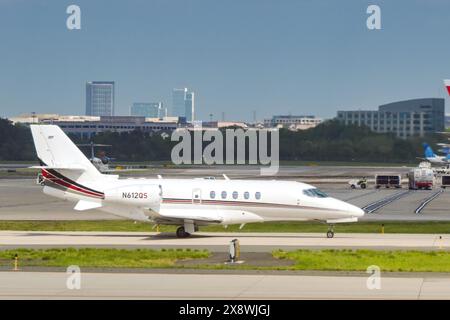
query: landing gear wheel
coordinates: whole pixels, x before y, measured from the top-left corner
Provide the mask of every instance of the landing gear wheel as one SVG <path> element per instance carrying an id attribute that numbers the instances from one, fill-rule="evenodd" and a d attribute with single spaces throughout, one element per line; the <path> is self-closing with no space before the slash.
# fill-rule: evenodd
<path id="1" fill-rule="evenodd" d="M 179 226 L 181 227 L 177 228 L 176 232 L 176 236 L 179 238 L 185 238 L 190 236 L 190 234 L 186 232 L 185 231 L 184 227 L 183 226 Z"/>
<path id="2" fill-rule="evenodd" d="M 327 238 L 333 238 L 334 236 L 334 232 L 331 230 L 330 229 L 327 233 Z"/>

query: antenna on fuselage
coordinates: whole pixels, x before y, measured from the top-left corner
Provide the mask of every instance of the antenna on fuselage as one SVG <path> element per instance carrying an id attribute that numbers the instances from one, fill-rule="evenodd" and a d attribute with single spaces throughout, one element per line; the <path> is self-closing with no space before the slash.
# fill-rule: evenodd
<path id="1" fill-rule="evenodd" d="M 224 179 L 226 180 L 230 180 L 230 178 L 225 174 L 223 174 Z"/>

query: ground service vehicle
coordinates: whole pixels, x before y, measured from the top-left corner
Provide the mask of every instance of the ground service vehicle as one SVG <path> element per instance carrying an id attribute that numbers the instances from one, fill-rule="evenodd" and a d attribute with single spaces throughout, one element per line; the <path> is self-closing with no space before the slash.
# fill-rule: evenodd
<path id="1" fill-rule="evenodd" d="M 441 188 L 445 188 L 444 189 L 447 187 L 450 187 L 450 175 L 442 175 L 441 178 Z"/>
<path id="2" fill-rule="evenodd" d="M 362 189 L 366 189 L 367 187 L 367 180 L 364 178 L 358 180 L 357 179 L 351 180 L 350 179 L 349 184 L 351 188 L 352 189 L 360 188 Z"/>
<path id="3" fill-rule="evenodd" d="M 375 175 L 375 188 L 379 188 L 383 186 L 387 188 L 393 187 L 396 188 L 401 188 L 401 175 L 400 175 L 379 174 Z"/>
<path id="4" fill-rule="evenodd" d="M 409 189 L 415 190 L 420 189 L 428 189 L 428 190 L 432 189 L 434 182 L 434 173 L 432 169 L 430 168 L 422 167 L 418 167 L 420 168 L 415 168 L 413 169 L 408 173 Z"/>

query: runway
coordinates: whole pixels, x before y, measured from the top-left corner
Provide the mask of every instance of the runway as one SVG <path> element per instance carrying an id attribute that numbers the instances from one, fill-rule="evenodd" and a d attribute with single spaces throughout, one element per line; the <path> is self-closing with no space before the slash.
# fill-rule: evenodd
<path id="1" fill-rule="evenodd" d="M 336 234 L 335 238 L 329 239 L 320 233 L 207 233 L 199 232 L 189 238 L 179 239 L 173 234 L 141 233 L 137 232 L 38 232 L 16 231 L 0 231 L 0 249 L 23 248 L 87 247 L 122 248 L 150 248 L 154 249 L 167 248 L 180 248 L 205 249 L 215 252 L 228 252 L 230 240 L 239 239 L 243 256 L 247 252 L 271 252 L 278 249 L 288 250 L 303 249 L 377 249 L 384 250 L 388 249 L 397 250 L 450 250 L 450 235 L 412 234 Z"/>
<path id="2" fill-rule="evenodd" d="M 69 276 L 63 272 L 0 272 L 0 299 L 161 299 L 224 299 L 228 300 L 237 299 L 450 299 L 450 278 L 437 278 L 432 275 L 422 276 L 400 277 L 385 276 L 381 273 L 380 289 L 367 289 L 367 276 L 319 276 L 263 274 L 259 275 L 231 274 L 190 274 L 156 273 L 139 274 L 125 273 L 85 273 L 81 269 L 80 289 L 68 289 L 66 283 Z"/>

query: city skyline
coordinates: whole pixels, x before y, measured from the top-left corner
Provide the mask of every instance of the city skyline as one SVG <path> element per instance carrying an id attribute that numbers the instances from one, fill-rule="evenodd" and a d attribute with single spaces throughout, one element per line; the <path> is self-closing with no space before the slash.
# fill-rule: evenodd
<path id="1" fill-rule="evenodd" d="M 368 30 L 366 26 L 368 1 L 335 2 L 331 1 L 286 1 L 281 4 L 275 1 L 215 2 L 200 0 L 194 2 L 174 1 L 133 1 L 128 6 L 104 1 L 77 1 L 82 13 L 81 30 L 68 30 L 65 23 L 67 2 L 37 0 L 32 2 L 18 1 L 0 1 L 0 39 L 4 45 L 0 55 L 0 116 L 6 117 L 28 112 L 71 114 L 84 114 L 84 84 L 91 79 L 110 79 L 116 82 L 115 114 L 125 115 L 134 101 L 160 101 L 166 106 L 171 106 L 171 89 L 188 87 L 197 93 L 197 119 L 220 119 L 223 111 L 229 120 L 252 120 L 255 109 L 258 121 L 276 114 L 314 114 L 323 118 L 334 117 L 337 110 L 374 109 L 381 104 L 408 99 L 434 97 L 448 99 L 441 80 L 450 76 L 448 62 L 450 44 L 445 40 L 450 23 L 450 3 L 443 1 L 428 3 L 417 1 L 376 1 L 381 8 L 382 30 Z"/>

